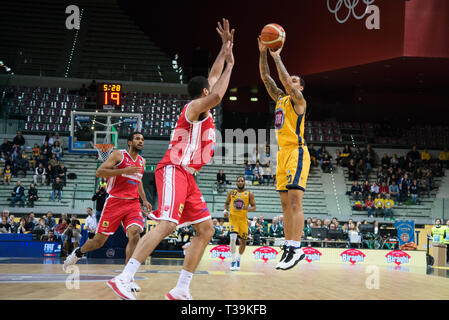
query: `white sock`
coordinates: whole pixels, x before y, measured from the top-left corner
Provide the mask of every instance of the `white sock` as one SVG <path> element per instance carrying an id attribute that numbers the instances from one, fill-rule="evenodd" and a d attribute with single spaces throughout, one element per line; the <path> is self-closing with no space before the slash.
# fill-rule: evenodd
<path id="1" fill-rule="evenodd" d="M 286 240 L 286 244 L 288 248 L 288 246 L 292 246 L 296 248 L 302 247 L 301 246 L 301 242 L 299 241 L 290 240 Z"/>
<path id="2" fill-rule="evenodd" d="M 141 264 L 140 262 L 135 259 L 131 258 L 128 262 L 123 271 L 121 273 L 127 275 L 130 279 L 134 279 L 134 276 Z"/>
<path id="3" fill-rule="evenodd" d="M 176 288 L 183 290 L 188 290 L 189 288 L 190 283 L 192 279 L 193 275 L 191 272 L 186 271 L 183 269 L 182 269 L 177 283 Z"/>
<path id="4" fill-rule="evenodd" d="M 237 253 L 235 259 L 235 261 L 240 261 L 241 256 L 239 255 L 241 254 Z"/>

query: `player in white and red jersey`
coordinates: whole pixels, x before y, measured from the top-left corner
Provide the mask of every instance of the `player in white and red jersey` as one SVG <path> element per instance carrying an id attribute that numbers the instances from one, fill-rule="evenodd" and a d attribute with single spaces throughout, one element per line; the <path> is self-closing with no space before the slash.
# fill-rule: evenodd
<path id="1" fill-rule="evenodd" d="M 194 179 L 195 171 L 199 171 L 203 165 L 208 163 L 212 156 L 215 143 L 215 128 L 210 110 L 220 103 L 227 89 L 234 64 L 234 59 L 232 51 L 234 30 L 230 31 L 228 20 L 223 19 L 223 27 L 219 22 L 217 30 L 222 40 L 222 48 L 214 63 L 208 79 L 201 76 L 193 77 L 188 84 L 188 91 L 193 100 L 184 107 L 173 132 L 168 150 L 156 169 L 155 177 L 158 194 L 159 205 L 158 209 L 149 215 L 160 223 L 140 240 L 132 257 L 121 274 L 108 282 L 112 290 L 122 299 L 135 300 L 130 288 L 131 281 L 141 264 L 162 240 L 178 227 L 193 225 L 196 233 L 186 254 L 182 270 L 176 287 L 166 294 L 166 298 L 172 300 L 183 300 L 192 299 L 189 288 L 192 277 L 214 232 L 210 214 L 203 197 Z"/>
<path id="2" fill-rule="evenodd" d="M 140 238 L 140 235 L 144 228 L 144 221 L 139 198 L 141 198 L 143 206 L 146 207 L 145 216 L 151 209 L 151 205 L 146 198 L 142 182 L 145 165 L 145 161 L 139 154 L 143 147 L 144 143 L 144 139 L 142 133 L 135 132 L 128 137 L 129 150 L 115 150 L 103 164 L 97 169 L 96 176 L 102 178 L 108 178 L 107 189 L 109 196 L 106 201 L 100 219 L 97 223 L 97 228 L 96 233 L 93 239 L 89 239 L 81 248 L 77 248 L 68 256 L 63 265 L 63 269 L 66 270 L 68 266 L 73 265 L 86 253 L 102 247 L 110 235 L 114 234 L 120 224 L 123 224 L 128 238 L 128 243 L 126 249 L 126 259 L 125 263 L 127 263 L 133 253 Z M 132 284 L 137 288 L 137 284 Z"/>

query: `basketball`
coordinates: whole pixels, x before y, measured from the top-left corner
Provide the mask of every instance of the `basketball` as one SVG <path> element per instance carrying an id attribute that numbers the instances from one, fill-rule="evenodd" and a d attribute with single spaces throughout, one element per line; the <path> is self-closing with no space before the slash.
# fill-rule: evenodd
<path id="1" fill-rule="evenodd" d="M 286 36 L 286 34 L 283 28 L 283 27 L 278 24 L 274 23 L 270 23 L 265 26 L 264 27 L 261 32 L 260 36 L 262 44 L 271 49 L 276 50 L 280 48 L 283 44 L 285 40 Z"/>

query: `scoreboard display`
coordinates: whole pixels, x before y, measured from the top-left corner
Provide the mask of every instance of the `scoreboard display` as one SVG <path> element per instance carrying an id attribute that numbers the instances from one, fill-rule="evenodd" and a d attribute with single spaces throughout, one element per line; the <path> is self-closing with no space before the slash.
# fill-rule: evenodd
<path id="1" fill-rule="evenodd" d="M 97 89 L 97 104 L 98 108 L 101 108 L 107 110 L 113 110 L 117 107 L 121 107 L 121 95 L 122 85 L 118 83 L 99 83 Z"/>

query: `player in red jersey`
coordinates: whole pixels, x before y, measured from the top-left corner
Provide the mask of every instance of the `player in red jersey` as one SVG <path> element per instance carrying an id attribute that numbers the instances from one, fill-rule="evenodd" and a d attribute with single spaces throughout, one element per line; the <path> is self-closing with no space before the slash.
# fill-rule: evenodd
<path id="1" fill-rule="evenodd" d="M 215 129 L 212 116 L 209 110 L 219 104 L 227 89 L 234 64 L 233 50 L 233 40 L 234 30 L 230 31 L 228 20 L 223 19 L 223 27 L 219 22 L 217 30 L 222 40 L 222 47 L 213 65 L 208 79 L 201 76 L 192 78 L 189 82 L 188 89 L 192 101 L 184 107 L 173 132 L 169 147 L 164 157 L 156 168 L 155 175 L 159 204 L 158 209 L 150 214 L 152 218 L 159 221 L 158 225 L 148 233 L 140 240 L 134 253 L 122 273 L 108 282 L 108 286 L 122 299 L 136 300 L 130 289 L 130 284 L 141 263 L 146 259 L 161 241 L 178 227 L 193 225 L 197 235 L 192 238 L 190 246 L 186 253 L 185 259 L 177 285 L 165 297 L 171 300 L 187 300 L 192 299 L 189 288 L 192 277 L 214 232 L 210 214 L 203 197 L 194 179 L 194 172 L 200 170 L 203 165 L 209 162 L 212 156 L 215 143 Z"/>
<path id="2" fill-rule="evenodd" d="M 102 247 L 110 235 L 114 234 L 119 225 L 122 223 L 126 231 L 128 242 L 126 249 L 126 259 L 125 263 L 127 263 L 133 253 L 140 238 L 140 234 L 144 228 L 143 214 L 147 215 L 152 208 L 151 204 L 147 201 L 142 183 L 142 179 L 145 166 L 145 161 L 139 154 L 143 147 L 144 143 L 144 139 L 142 134 L 138 132 L 134 132 L 128 138 L 129 150 L 115 150 L 103 164 L 97 169 L 96 176 L 100 178 L 108 178 L 107 191 L 109 195 L 105 203 L 104 207 L 100 220 L 97 224 L 97 229 L 94 238 L 87 240 L 85 244 L 80 248 L 76 248 L 66 259 L 63 266 L 63 270 L 66 270 L 69 266 L 73 265 L 87 253 Z M 142 213 L 139 198 L 141 198 L 146 211 Z M 134 290 L 139 291 L 138 285 L 133 282 Z"/>

